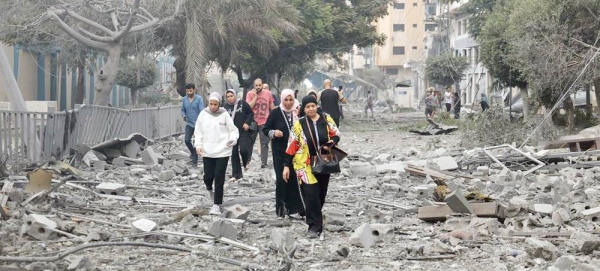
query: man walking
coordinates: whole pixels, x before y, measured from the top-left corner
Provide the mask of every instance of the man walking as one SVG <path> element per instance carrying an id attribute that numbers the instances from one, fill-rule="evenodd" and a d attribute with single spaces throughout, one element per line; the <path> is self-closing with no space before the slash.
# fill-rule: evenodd
<path id="1" fill-rule="evenodd" d="M 330 79 L 326 79 L 323 83 L 325 89 L 321 92 L 320 97 L 321 107 L 324 111 L 330 115 L 338 127 L 339 127 L 340 114 L 340 110 L 339 103 L 345 104 L 347 103 L 346 99 L 343 94 L 343 90 L 337 91 L 331 88 L 332 83 Z"/>
<path id="2" fill-rule="evenodd" d="M 268 150 L 270 138 L 262 132 L 263 129 L 270 112 L 275 107 L 273 97 L 269 90 L 263 89 L 263 85 L 262 80 L 259 78 L 254 81 L 254 87 L 246 96 L 246 101 L 253 110 L 254 116 L 254 120 L 258 126 L 258 130 L 254 134 L 252 140 L 254 144 L 258 133 L 260 140 L 261 168 L 267 168 L 267 163 L 269 148 Z"/>
<path id="3" fill-rule="evenodd" d="M 367 93 L 367 98 L 365 107 L 364 112 L 365 110 L 365 117 L 368 117 L 367 110 L 370 109 L 372 118 L 374 118 L 373 107 L 373 95 L 370 90 Z"/>
<path id="4" fill-rule="evenodd" d="M 182 102 L 181 113 L 183 118 L 186 123 L 185 132 L 185 137 L 184 141 L 191 154 L 190 158 L 193 165 L 197 165 L 198 159 L 198 155 L 192 144 L 191 139 L 195 129 L 195 125 L 198 117 L 200 113 L 204 108 L 204 103 L 203 99 L 200 95 L 196 95 L 196 86 L 192 83 L 188 83 L 185 85 L 186 93 L 186 97 L 183 98 Z"/>

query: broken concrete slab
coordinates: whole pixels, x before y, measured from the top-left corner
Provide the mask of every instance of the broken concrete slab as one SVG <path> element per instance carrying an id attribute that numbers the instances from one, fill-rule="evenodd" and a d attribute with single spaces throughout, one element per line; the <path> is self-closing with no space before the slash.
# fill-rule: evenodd
<path id="1" fill-rule="evenodd" d="M 375 224 L 370 224 L 372 235 L 375 237 L 376 241 L 382 240 L 383 241 L 389 241 L 393 240 L 394 234 L 394 226 L 391 224 L 387 224 L 373 223 Z"/>
<path id="2" fill-rule="evenodd" d="M 600 207 L 597 207 L 582 211 L 581 210 L 581 215 L 590 220 L 591 221 L 596 222 L 600 221 Z"/>
<path id="3" fill-rule="evenodd" d="M 573 232 L 570 237 L 570 242 L 576 247 L 578 251 L 587 254 L 589 254 L 600 248 L 600 237 L 590 233 L 582 232 Z"/>
<path id="4" fill-rule="evenodd" d="M 125 145 L 122 150 L 122 154 L 130 158 L 137 158 L 137 157 L 141 150 L 140 145 L 137 141 L 133 140 L 125 144 Z"/>
<path id="5" fill-rule="evenodd" d="M 55 236 L 55 232 L 49 229 L 57 229 L 58 225 L 57 223 L 47 218 L 46 216 L 34 214 L 32 214 L 25 217 L 24 220 L 27 226 L 27 234 L 39 240 L 44 241 L 48 240 Z"/>
<path id="6" fill-rule="evenodd" d="M 459 190 L 455 190 L 446 196 L 445 201 L 450 209 L 455 212 L 458 213 L 466 213 L 473 214 L 475 213 L 469 202 L 466 199 Z"/>
<path id="7" fill-rule="evenodd" d="M 126 163 L 125 157 L 118 157 L 114 159 L 113 158 L 112 163 L 113 165 L 119 167 L 124 167 L 126 166 L 125 161 Z"/>
<path id="8" fill-rule="evenodd" d="M 551 215 L 553 212 L 553 208 L 552 204 L 533 204 L 531 211 L 545 215 Z"/>
<path id="9" fill-rule="evenodd" d="M 187 168 L 186 162 L 182 161 L 178 161 L 176 162 L 175 162 L 172 168 L 172 170 L 176 172 L 176 174 L 180 175 L 181 174 L 185 173 L 188 169 Z"/>
<path id="10" fill-rule="evenodd" d="M 166 170 L 160 172 L 158 178 L 160 182 L 166 182 L 172 180 L 176 175 L 174 170 Z"/>
<path id="11" fill-rule="evenodd" d="M 273 245 L 276 250 L 282 253 L 286 253 L 290 251 L 293 247 L 295 243 L 295 239 L 290 231 L 285 229 L 273 229 L 271 232 L 271 241 Z"/>
<path id="12" fill-rule="evenodd" d="M 67 266 L 67 270 L 86 270 L 92 267 L 92 263 L 90 259 L 86 257 L 82 256 L 75 256 L 70 259 L 70 263 L 68 267 Z"/>
<path id="13" fill-rule="evenodd" d="M 328 211 L 326 215 L 326 223 L 330 225 L 343 226 L 345 226 L 344 225 L 346 221 L 346 217 L 344 213 L 336 211 Z"/>
<path id="14" fill-rule="evenodd" d="M 531 258 L 541 258 L 547 261 L 553 261 L 557 259 L 560 255 L 559 251 L 557 247 L 551 243 L 547 241 L 534 238 L 527 238 L 525 242 L 528 246 L 527 251 Z"/>
<path id="15" fill-rule="evenodd" d="M 445 221 L 448 215 L 456 214 L 446 205 L 436 205 L 432 206 L 424 206 L 418 208 L 418 218 L 422 220 L 430 222 Z M 473 209 L 475 213 L 478 217 L 492 217 L 502 219 L 504 219 L 505 215 L 504 213 L 505 207 L 496 202 L 490 202 L 488 203 L 474 203 L 470 204 Z"/>
<path id="16" fill-rule="evenodd" d="M 374 245 L 375 243 L 375 238 L 373 235 L 372 230 L 369 224 L 365 223 L 360 226 L 354 231 L 349 240 L 351 244 L 368 249 Z"/>
<path id="17" fill-rule="evenodd" d="M 48 171 L 41 169 L 36 169 L 36 170 L 28 174 L 27 177 L 30 180 L 25 188 L 26 192 L 34 194 L 43 191 L 49 191 L 51 187 L 52 173 Z"/>
<path id="18" fill-rule="evenodd" d="M 113 149 L 109 148 L 103 150 L 104 153 L 108 159 L 112 159 L 117 158 L 121 156 L 121 151 L 117 149 Z"/>
<path id="19" fill-rule="evenodd" d="M 458 164 L 455 159 L 449 156 L 443 156 L 436 158 L 430 159 L 430 161 L 437 165 L 437 169 L 444 171 L 450 171 L 458 169 Z M 421 160 L 417 161 L 410 161 L 409 164 L 416 165 L 416 166 L 425 167 L 427 164 L 429 160 Z"/>
<path id="20" fill-rule="evenodd" d="M 100 170 L 105 170 L 106 168 L 107 162 L 105 161 L 94 161 L 92 165 L 95 169 Z"/>
<path id="21" fill-rule="evenodd" d="M 83 156 L 82 160 L 88 167 L 92 166 L 94 162 L 98 161 L 102 161 L 97 157 L 96 152 L 90 150 Z"/>
<path id="22" fill-rule="evenodd" d="M 250 210 L 239 204 L 238 204 L 225 208 L 224 217 L 229 218 L 239 219 L 243 220 L 247 220 L 250 212 Z"/>
<path id="23" fill-rule="evenodd" d="M 99 189 L 101 194 L 116 195 L 123 195 L 125 191 L 126 187 L 127 186 L 119 183 L 109 183 L 105 182 L 96 186 L 97 191 Z"/>
<path id="24" fill-rule="evenodd" d="M 238 230 L 233 226 L 231 222 L 223 220 L 217 220 L 212 223 L 208 231 L 211 235 L 217 238 L 222 237 L 224 237 L 233 240 L 237 240 L 238 232 Z"/>
<path id="25" fill-rule="evenodd" d="M 133 228 L 139 231 L 144 232 L 150 232 L 157 228 L 157 223 L 151 220 L 147 219 L 138 219 L 132 223 Z"/>
<path id="26" fill-rule="evenodd" d="M 140 154 L 145 165 L 150 165 L 150 166 L 159 164 L 158 163 L 158 158 L 152 147 L 148 146 Z"/>
<path id="27" fill-rule="evenodd" d="M 352 161 L 350 163 L 350 172 L 353 176 L 360 177 L 365 177 L 372 174 L 376 170 L 375 166 L 368 162 L 364 162 Z"/>

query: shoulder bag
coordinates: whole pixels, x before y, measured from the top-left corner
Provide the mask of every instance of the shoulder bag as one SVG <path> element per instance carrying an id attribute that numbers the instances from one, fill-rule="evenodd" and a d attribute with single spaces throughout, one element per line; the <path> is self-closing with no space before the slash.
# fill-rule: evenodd
<path id="1" fill-rule="evenodd" d="M 341 171 L 338 159 L 330 150 L 324 150 L 322 146 L 317 149 L 316 141 L 309 122 L 307 117 L 306 122 L 314 147 L 316 151 L 316 155 L 311 157 L 311 167 L 313 173 L 322 174 L 328 174 L 337 173 L 341 172 Z M 322 152 L 327 152 L 323 155 Z"/>

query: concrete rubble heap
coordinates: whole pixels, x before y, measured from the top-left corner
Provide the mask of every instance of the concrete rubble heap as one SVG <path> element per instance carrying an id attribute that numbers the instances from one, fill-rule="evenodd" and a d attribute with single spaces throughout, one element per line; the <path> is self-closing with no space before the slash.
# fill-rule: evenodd
<path id="1" fill-rule="evenodd" d="M 402 125 L 387 115 L 376 120 L 363 118 L 360 108 L 347 107 L 341 128 L 343 138 L 339 146 L 350 154 L 341 164 L 342 172 L 331 177 L 324 211 L 324 232 L 320 239 L 307 239 L 305 222 L 297 218 L 275 219 L 273 168 L 261 169 L 256 146 L 253 161 L 241 180 L 226 183 L 222 216 L 212 216 L 207 213 L 212 203 L 202 180 L 203 168 L 189 165 L 189 153 L 183 143 L 183 136 L 155 142 L 136 136 L 78 149 L 75 159 L 50 162 L 18 172 L 9 170 L 10 176 L 0 180 L 0 202 L 2 213 L 0 221 L 0 270 L 250 270 L 436 270 L 441 268 L 459 270 L 596 270 L 600 264 L 600 181 L 600 166 L 566 166 L 565 162 L 583 156 L 568 149 L 547 150 L 543 148 L 506 146 L 482 149 L 457 148 L 458 135 L 451 134 L 424 136 L 396 129 Z M 422 119 L 422 112 L 405 112 L 404 119 Z"/>

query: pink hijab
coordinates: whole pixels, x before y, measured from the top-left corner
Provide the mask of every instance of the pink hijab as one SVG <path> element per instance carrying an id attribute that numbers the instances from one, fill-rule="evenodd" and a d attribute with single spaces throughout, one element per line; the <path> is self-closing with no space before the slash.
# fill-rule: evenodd
<path id="1" fill-rule="evenodd" d="M 281 94 L 280 100 L 281 100 L 279 107 L 283 110 L 283 111 L 288 113 L 293 112 L 294 119 L 297 116 L 299 103 L 295 98 L 294 91 L 290 89 L 284 89 Z M 284 105 L 284 101 L 286 97 L 287 97 L 290 96 L 294 99 L 294 103 L 291 108 L 286 108 Z"/>

